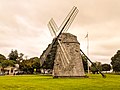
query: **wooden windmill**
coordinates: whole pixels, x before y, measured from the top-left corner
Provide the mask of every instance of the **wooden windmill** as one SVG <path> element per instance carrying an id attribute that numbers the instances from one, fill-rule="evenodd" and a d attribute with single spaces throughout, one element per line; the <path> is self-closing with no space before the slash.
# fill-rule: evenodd
<path id="1" fill-rule="evenodd" d="M 81 51 L 80 49 L 80 45 L 78 41 L 77 42 L 77 37 L 69 33 L 66 33 L 72 23 L 78 12 L 78 11 L 77 7 L 73 7 L 72 9 L 63 22 L 59 28 L 58 27 L 53 19 L 53 18 L 49 21 L 48 26 L 52 36 L 54 36 L 54 40 L 53 41 L 51 45 L 50 43 L 50 45 L 45 52 L 43 52 L 41 59 L 40 57 L 41 61 L 41 63 L 42 65 L 45 61 L 47 56 L 50 52 L 50 51 L 55 43 L 58 42 L 57 49 L 54 62 L 53 71 L 53 77 L 85 77 L 85 76 L 82 60 L 80 52 Z"/>
<path id="2" fill-rule="evenodd" d="M 58 27 L 53 19 L 53 18 L 49 21 L 48 26 L 50 31 L 52 35 L 55 39 L 51 45 L 50 45 L 46 51 L 47 52 L 44 52 L 42 60 L 42 63 L 44 63 L 45 59 L 49 53 L 52 47 L 55 43 L 56 42 L 58 42 L 56 54 L 54 62 L 53 72 L 53 76 L 56 77 L 81 77 L 85 76 L 84 72 L 83 63 L 82 65 L 82 60 L 80 52 L 79 42 L 77 41 L 77 37 L 71 34 L 67 33 L 66 33 L 73 21 L 76 16 L 78 12 L 78 11 L 77 7 L 73 7 L 72 9 L 63 22 L 59 28 Z M 58 31 L 58 36 L 57 34 Z"/>

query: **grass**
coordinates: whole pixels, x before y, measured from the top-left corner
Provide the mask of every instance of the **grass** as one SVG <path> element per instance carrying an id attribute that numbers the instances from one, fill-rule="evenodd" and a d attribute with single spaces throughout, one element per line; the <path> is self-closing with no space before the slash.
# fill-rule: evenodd
<path id="1" fill-rule="evenodd" d="M 65 78 L 53 79 L 52 76 L 35 75 L 29 75 L 13 76 L 0 76 L 0 90 L 120 90 L 120 75 L 109 75 L 108 73 L 107 78 L 103 78 L 99 75 L 90 75 L 89 78 Z"/>

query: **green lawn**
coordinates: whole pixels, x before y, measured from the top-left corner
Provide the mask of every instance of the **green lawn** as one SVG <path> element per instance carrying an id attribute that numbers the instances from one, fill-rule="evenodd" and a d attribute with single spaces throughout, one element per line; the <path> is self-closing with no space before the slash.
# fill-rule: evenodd
<path id="1" fill-rule="evenodd" d="M 70 78 L 66 78 L 60 79 L 62 78 L 57 79 L 53 79 L 52 76 L 35 75 L 23 75 L 21 76 L 0 76 L 0 90 L 120 90 L 120 75 L 107 75 L 107 78 L 102 78 L 101 75 L 90 75 L 89 78 L 74 78 L 68 79 Z"/>

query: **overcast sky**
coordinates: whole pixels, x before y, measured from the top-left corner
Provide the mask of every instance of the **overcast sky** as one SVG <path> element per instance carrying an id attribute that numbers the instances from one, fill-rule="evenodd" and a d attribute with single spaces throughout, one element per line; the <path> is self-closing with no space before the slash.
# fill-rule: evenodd
<path id="1" fill-rule="evenodd" d="M 111 61 L 111 57 L 116 53 L 119 48 L 120 50 L 120 0 L 0 0 L 0 53 L 6 56 L 7 57 L 11 50 L 12 49 L 17 49 L 19 53 L 21 52 L 28 56 L 29 57 L 37 56 L 39 57 L 46 48 L 49 43 L 51 43 L 52 39 L 47 24 L 51 17 L 52 19 L 53 17 L 59 27 L 60 25 L 73 6 L 77 6 L 79 10 L 79 12 L 77 16 L 68 31 L 69 32 L 77 36 L 77 38 L 81 45 L 80 46 L 82 50 L 86 53 L 86 49 L 87 45 L 85 37 L 88 31 L 89 35 L 89 57 L 90 57 L 92 61 L 99 61 L 103 63 L 110 63 Z"/>

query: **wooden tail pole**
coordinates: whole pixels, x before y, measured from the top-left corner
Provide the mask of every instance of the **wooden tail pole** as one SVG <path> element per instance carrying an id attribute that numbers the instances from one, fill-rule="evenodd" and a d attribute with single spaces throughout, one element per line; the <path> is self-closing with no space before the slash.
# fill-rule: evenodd
<path id="1" fill-rule="evenodd" d="M 85 54 L 80 48 L 80 51 L 86 58 L 98 71 L 102 76 L 104 78 L 106 78 L 106 74 L 105 76 L 95 65 Z"/>

